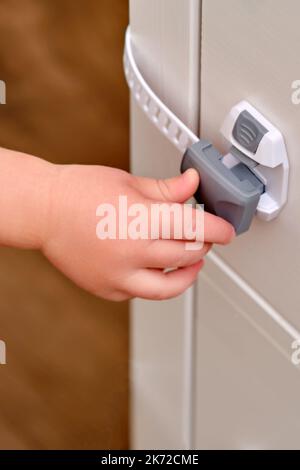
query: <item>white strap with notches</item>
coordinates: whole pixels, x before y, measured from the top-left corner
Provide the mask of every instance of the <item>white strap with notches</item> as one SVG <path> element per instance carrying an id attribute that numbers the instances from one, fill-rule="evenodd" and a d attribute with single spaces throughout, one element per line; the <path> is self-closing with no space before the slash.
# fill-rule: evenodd
<path id="1" fill-rule="evenodd" d="M 148 117 L 161 132 L 183 153 L 186 149 L 199 140 L 199 138 L 172 112 L 154 93 L 144 79 L 137 67 L 133 54 L 131 43 L 130 29 L 128 26 L 126 33 L 124 56 L 124 70 L 128 85 L 132 92 L 133 97 Z"/>

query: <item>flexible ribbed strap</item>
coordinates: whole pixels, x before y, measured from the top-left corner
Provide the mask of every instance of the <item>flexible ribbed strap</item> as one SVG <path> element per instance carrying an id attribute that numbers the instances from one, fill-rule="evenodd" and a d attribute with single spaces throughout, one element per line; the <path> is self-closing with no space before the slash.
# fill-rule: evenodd
<path id="1" fill-rule="evenodd" d="M 134 98 L 147 116 L 162 133 L 183 153 L 190 146 L 199 140 L 199 139 L 153 92 L 142 76 L 135 62 L 131 45 L 130 29 L 128 26 L 126 33 L 124 53 L 124 70 L 128 85 Z"/>

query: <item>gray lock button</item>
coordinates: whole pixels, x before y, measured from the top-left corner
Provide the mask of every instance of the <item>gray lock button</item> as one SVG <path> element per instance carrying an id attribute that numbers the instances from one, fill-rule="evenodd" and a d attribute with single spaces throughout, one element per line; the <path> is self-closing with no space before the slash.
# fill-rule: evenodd
<path id="1" fill-rule="evenodd" d="M 245 163 L 240 162 L 230 168 L 223 163 L 223 155 L 207 141 L 203 140 L 199 141 L 187 149 L 183 157 L 181 165 L 181 173 L 190 168 L 195 168 L 199 173 L 201 177 L 200 185 L 195 194 L 196 201 L 204 205 L 204 209 L 225 219 L 233 225 L 237 234 L 240 234 L 248 230 L 256 210 L 261 195 L 264 191 L 264 185 L 250 169 Z"/>

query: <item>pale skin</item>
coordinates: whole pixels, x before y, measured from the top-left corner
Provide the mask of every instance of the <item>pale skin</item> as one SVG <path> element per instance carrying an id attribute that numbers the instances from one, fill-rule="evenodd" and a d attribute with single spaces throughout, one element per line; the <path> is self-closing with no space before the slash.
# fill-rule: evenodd
<path id="1" fill-rule="evenodd" d="M 235 236 L 234 228 L 224 220 L 211 214 L 205 213 L 204 226 L 204 244 L 202 250 L 186 251 L 185 240 L 163 239 L 149 240 L 99 240 L 96 235 L 96 208 L 100 203 L 107 202 L 117 205 L 119 195 L 127 195 L 129 202 L 149 205 L 153 202 L 160 203 L 184 203 L 193 195 L 199 183 L 199 174 L 194 170 L 189 170 L 182 175 L 173 178 L 161 180 L 134 176 L 122 170 L 100 166 L 70 165 L 55 165 L 33 156 L 0 148 L 0 245 L 28 249 L 39 249 L 53 265 L 80 287 L 97 296 L 116 301 L 137 297 L 156 300 L 172 298 L 184 292 L 195 280 L 204 263 L 203 259 L 213 244 L 229 244 Z M 165 268 L 179 268 L 165 273 Z"/>

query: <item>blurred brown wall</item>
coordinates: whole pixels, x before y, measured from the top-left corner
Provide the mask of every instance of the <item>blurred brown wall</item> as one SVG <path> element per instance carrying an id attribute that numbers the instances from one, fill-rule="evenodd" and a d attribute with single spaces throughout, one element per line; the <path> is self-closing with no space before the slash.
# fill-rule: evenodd
<path id="1" fill-rule="evenodd" d="M 81 449 L 96 448 L 128 448 L 128 315 L 126 303 L 117 304 L 97 299 L 80 290 L 49 265 L 39 253 L 0 248 L 0 338 L 7 343 L 7 365 L 0 365 L 0 448 L 36 449 L 59 448 Z M 128 96 L 122 70 L 122 52 L 124 31 L 127 24 L 128 6 L 126 0 L 8 0 L 0 0 L 0 79 L 5 81 L 7 86 L 7 105 L 0 105 L 0 146 L 28 152 L 57 163 L 97 163 L 128 169 Z"/>

